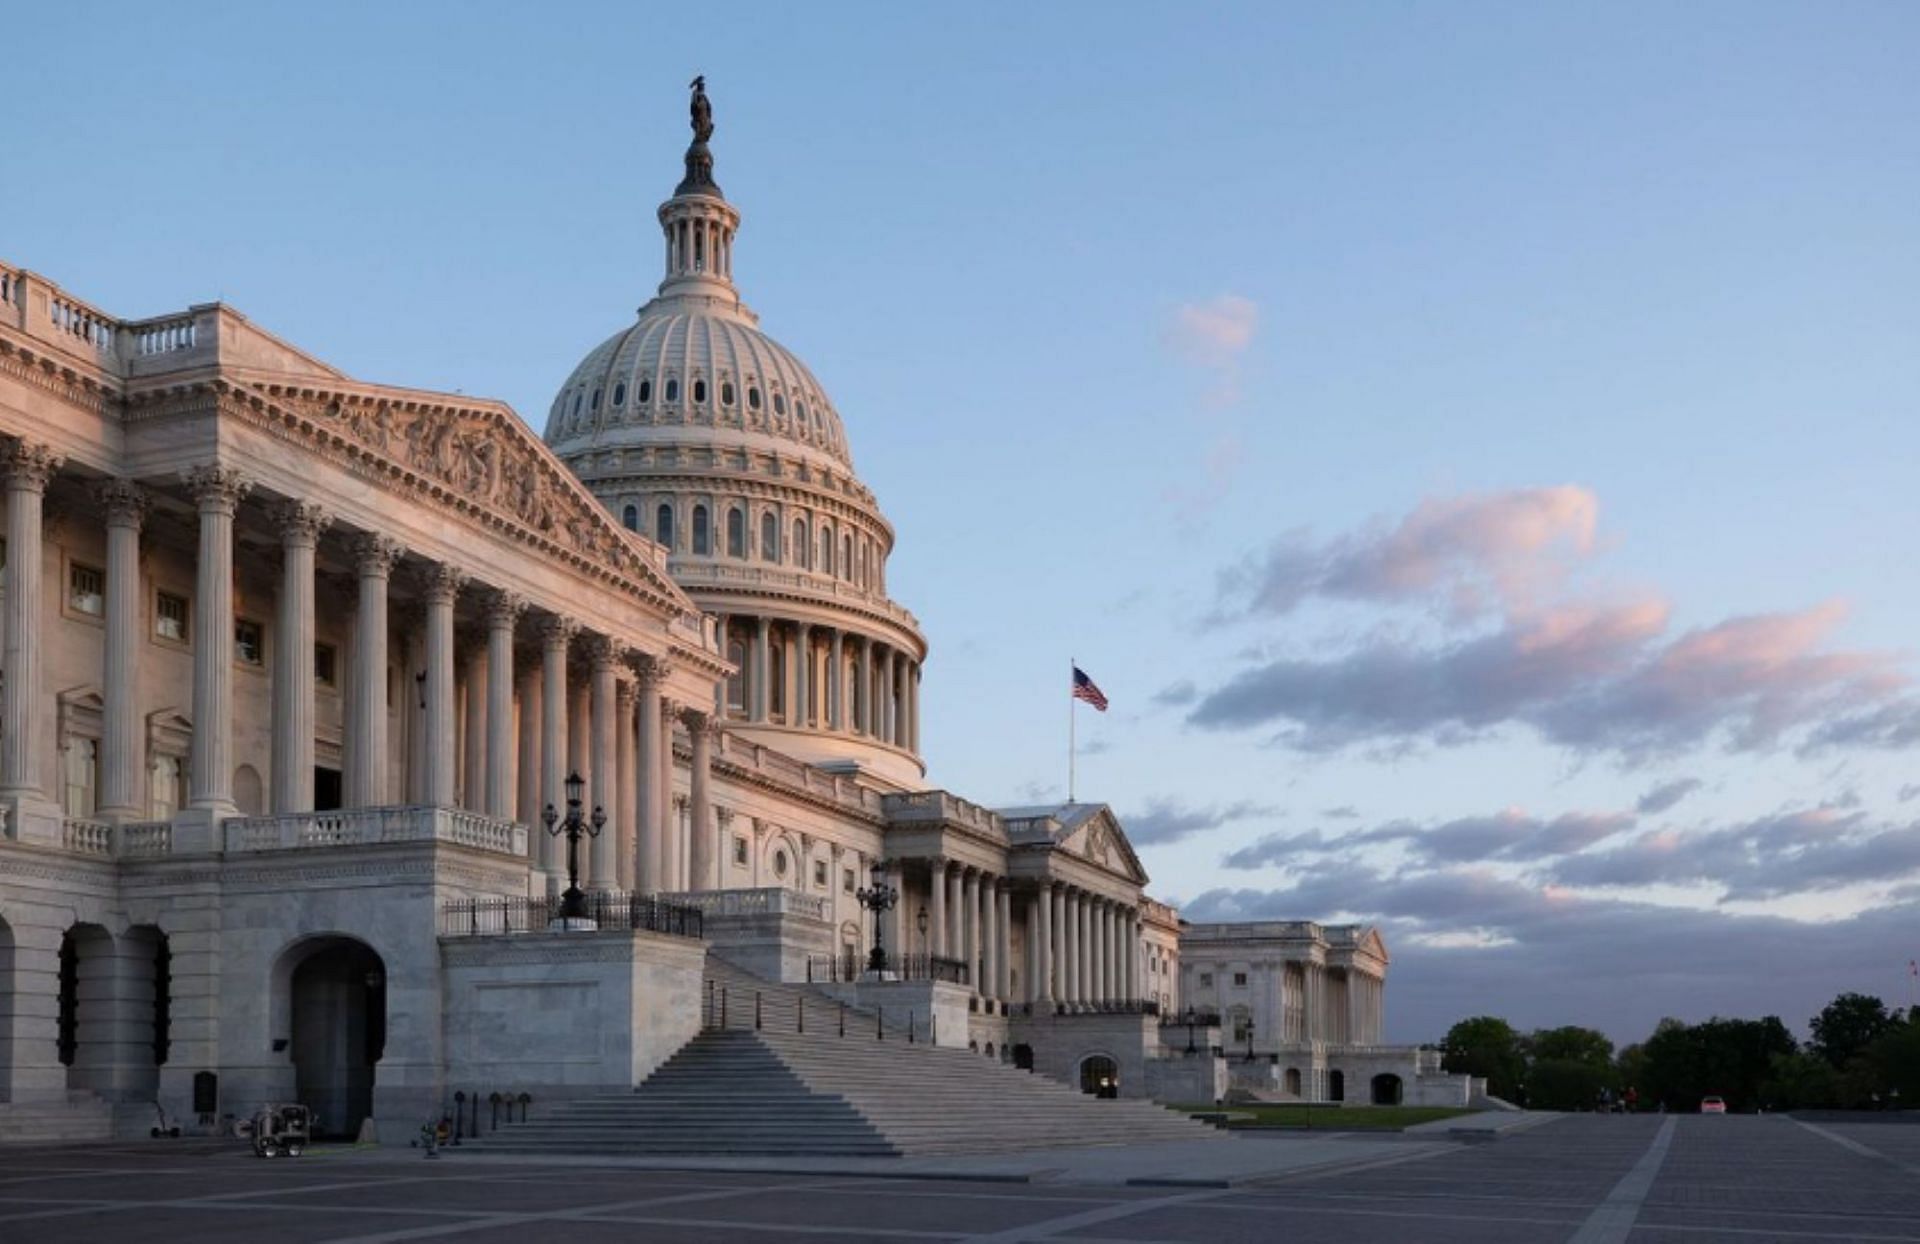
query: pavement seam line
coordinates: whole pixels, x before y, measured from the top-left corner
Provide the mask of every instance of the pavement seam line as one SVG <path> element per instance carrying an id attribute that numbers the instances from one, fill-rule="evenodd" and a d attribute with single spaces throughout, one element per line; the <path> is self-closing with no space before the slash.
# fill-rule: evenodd
<path id="1" fill-rule="evenodd" d="M 1569 1244 L 1625 1244 L 1669 1149 L 1677 1122 L 1676 1117 L 1668 1117 L 1645 1152 L 1570 1238 Z"/>
<path id="2" fill-rule="evenodd" d="M 1230 1193 L 1225 1189 L 1211 1189 L 1148 1199 L 1130 1201 L 1003 1230 L 965 1236 L 966 1244 L 1017 1244 L 1022 1241 L 1041 1240 L 1083 1227 L 1098 1225 L 1177 1205 L 1219 1198 Z"/>
<path id="3" fill-rule="evenodd" d="M 1796 1125 L 1852 1152 L 1885 1163 L 1910 1174 L 1920 1175 L 1920 1166 L 1903 1162 L 1859 1142 L 1814 1124 L 1791 1118 Z"/>

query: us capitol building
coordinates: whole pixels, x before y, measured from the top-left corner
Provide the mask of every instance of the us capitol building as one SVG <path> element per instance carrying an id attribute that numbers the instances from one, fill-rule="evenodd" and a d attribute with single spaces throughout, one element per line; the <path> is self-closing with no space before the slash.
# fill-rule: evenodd
<path id="1" fill-rule="evenodd" d="M 218 302 L 139 321 L 111 316 L 31 271 L 0 264 L 0 475 L 5 497 L 0 629 L 0 1140 L 221 1129 L 267 1102 L 304 1101 L 329 1133 L 403 1140 L 442 1112 L 492 1132 L 503 1097 L 529 1144 L 581 1101 L 647 1101 L 655 1086 L 804 1042 L 935 1084 L 991 1074 L 1000 1101 L 1046 1088 L 1050 1110 L 1106 1109 L 1075 1134 L 1153 1130 L 1148 1106 L 1093 1097 L 1212 1102 L 1237 1089 L 1306 1100 L 1467 1101 L 1480 1087 L 1440 1073 L 1432 1052 L 1380 1045 L 1387 953 L 1375 930 L 1301 923 L 1193 926 L 1145 894 L 1148 879 L 1114 812 L 1098 802 L 993 810 L 925 784 L 919 720 L 928 637 L 887 589 L 894 530 L 857 472 L 842 417 L 808 367 L 763 332 L 733 281 L 739 213 L 713 179 L 710 107 L 697 83 L 685 177 L 658 211 L 666 275 L 635 320 L 589 350 L 558 390 L 541 440 L 503 403 L 357 381 Z M 565 814 L 573 774 L 585 826 L 576 847 L 585 918 L 561 920 L 570 842 L 543 814 Z M 847 1093 L 869 1127 L 906 1152 L 906 1131 Z M 889 965 L 868 970 L 876 936 Z"/>

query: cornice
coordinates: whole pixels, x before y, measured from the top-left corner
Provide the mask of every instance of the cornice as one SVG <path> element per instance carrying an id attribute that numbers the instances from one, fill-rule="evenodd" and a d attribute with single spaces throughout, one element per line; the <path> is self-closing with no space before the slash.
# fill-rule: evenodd
<path id="1" fill-rule="evenodd" d="M 22 381 L 88 413 L 98 416 L 111 416 L 117 413 L 121 400 L 121 392 L 117 385 L 109 385 L 96 376 L 77 368 L 68 360 L 54 356 L 0 333 L 0 374 Z"/>

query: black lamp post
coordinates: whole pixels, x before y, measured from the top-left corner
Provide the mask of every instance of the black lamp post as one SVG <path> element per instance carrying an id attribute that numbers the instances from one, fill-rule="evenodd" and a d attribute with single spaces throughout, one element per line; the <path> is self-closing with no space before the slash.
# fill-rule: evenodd
<path id="1" fill-rule="evenodd" d="M 567 811 L 563 820 L 550 803 L 545 807 L 542 820 L 549 833 L 556 836 L 564 833 L 568 843 L 568 865 L 569 885 L 562 895 L 561 920 L 585 919 L 587 915 L 583 893 L 578 885 L 579 871 L 578 848 L 583 834 L 598 838 L 607 819 L 603 808 L 595 807 L 589 819 L 583 819 L 581 815 L 584 780 L 574 771 L 565 781 Z"/>
<path id="2" fill-rule="evenodd" d="M 1186 1050 L 1190 1055 L 1196 1053 L 1195 1036 L 1195 1027 L 1197 1018 L 1195 1008 L 1190 1004 L 1186 1011 L 1186 1023 L 1189 1029 L 1189 1042 Z"/>
<path id="3" fill-rule="evenodd" d="M 898 899 L 898 889 L 888 884 L 885 865 L 877 859 L 871 869 L 869 887 L 856 891 L 856 897 L 862 906 L 874 914 L 874 942 L 869 958 L 868 969 L 875 973 L 884 973 L 887 969 L 887 959 L 881 936 L 881 914 L 895 906 Z"/>
<path id="4" fill-rule="evenodd" d="M 1247 1050 L 1246 1061 L 1250 1063 L 1254 1061 L 1254 1044 L 1255 1024 L 1250 1018 L 1246 1024 Z"/>

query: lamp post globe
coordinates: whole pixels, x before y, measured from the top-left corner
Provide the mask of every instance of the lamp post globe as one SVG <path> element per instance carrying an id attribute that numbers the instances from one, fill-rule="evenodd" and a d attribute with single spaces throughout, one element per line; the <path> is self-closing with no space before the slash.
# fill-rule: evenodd
<path id="1" fill-rule="evenodd" d="M 597 839 L 608 819 L 603 808 L 595 807 L 590 818 L 582 818 L 582 801 L 585 783 L 576 770 L 564 782 L 567 810 L 563 819 L 549 803 L 542 814 L 542 822 L 552 836 L 565 835 L 568 845 L 567 858 L 569 883 L 562 895 L 562 903 L 559 915 L 561 920 L 584 920 L 587 915 L 584 894 L 579 886 L 579 843 L 583 834 Z"/>
<path id="2" fill-rule="evenodd" d="M 888 883 L 886 865 L 876 858 L 871 868 L 869 886 L 858 891 L 855 896 L 862 906 L 873 913 L 874 923 L 873 945 L 869 957 L 868 970 L 879 975 L 887 971 L 887 956 L 882 941 L 881 915 L 896 905 L 899 896 L 897 889 Z"/>

